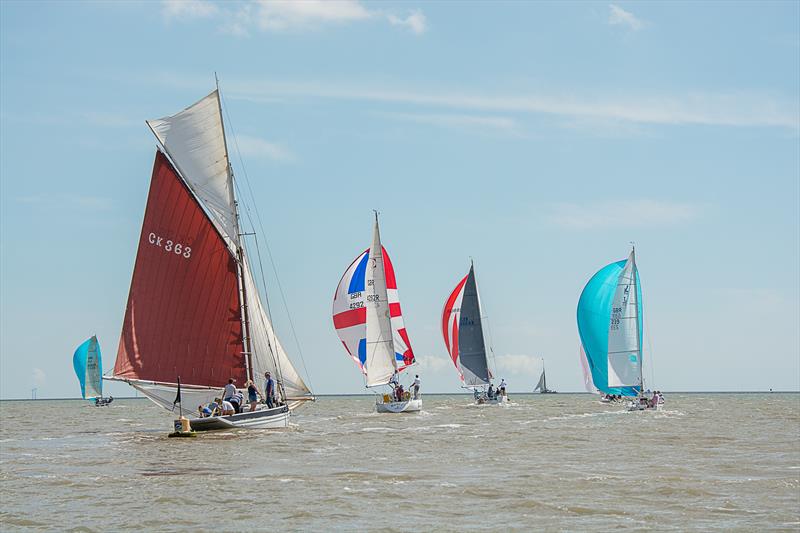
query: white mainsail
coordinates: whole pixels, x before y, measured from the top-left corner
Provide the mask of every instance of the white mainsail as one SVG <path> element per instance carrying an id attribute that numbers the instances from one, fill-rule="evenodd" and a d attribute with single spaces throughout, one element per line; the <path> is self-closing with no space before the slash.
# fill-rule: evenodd
<path id="1" fill-rule="evenodd" d="M 369 252 L 369 261 L 367 266 L 365 292 L 366 292 L 366 382 L 367 387 L 382 385 L 388 383 L 397 370 L 392 328 L 385 276 L 383 255 L 378 222 L 376 214 L 372 245 Z"/>
<path id="2" fill-rule="evenodd" d="M 234 249 L 238 245 L 239 241 L 232 181 L 230 176 L 228 154 L 225 146 L 223 125 L 218 89 L 204 98 L 180 112 L 167 117 L 146 121 L 176 166 L 182 177 L 195 194 L 209 211 L 216 226 Z"/>
<path id="3" fill-rule="evenodd" d="M 99 355 L 99 344 L 95 335 L 90 340 L 87 352 L 85 372 L 85 398 L 93 398 L 102 397 L 101 374 L 101 366 Z"/>
<path id="4" fill-rule="evenodd" d="M 608 387 L 635 386 L 641 385 L 641 351 L 639 333 L 639 324 L 636 277 L 635 252 L 632 250 L 624 269 L 620 274 L 612 303 L 612 309 L 608 339 Z"/>

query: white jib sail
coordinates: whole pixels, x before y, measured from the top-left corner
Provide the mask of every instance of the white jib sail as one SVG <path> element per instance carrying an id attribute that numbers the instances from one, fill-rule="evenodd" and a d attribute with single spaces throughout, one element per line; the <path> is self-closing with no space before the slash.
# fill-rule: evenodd
<path id="1" fill-rule="evenodd" d="M 626 264 L 618 279 L 618 283 L 612 304 L 612 310 L 609 328 L 608 347 L 608 386 L 612 387 L 640 385 L 641 374 L 640 370 L 641 360 L 640 342 L 638 328 L 639 320 L 635 278 L 636 272 L 634 252 L 632 251 Z"/>
<path id="2" fill-rule="evenodd" d="M 253 366 L 252 370 L 256 387 L 263 393 L 264 375 L 268 370 L 274 379 L 280 379 L 288 399 L 310 397 L 310 391 L 288 357 L 275 333 L 270 320 L 261 302 L 258 291 L 254 282 L 249 263 L 245 257 L 243 273 L 249 311 L 249 323 L 252 354 L 251 360 Z"/>
<path id="3" fill-rule="evenodd" d="M 101 375 L 98 354 L 98 344 L 96 336 L 93 336 L 87 350 L 85 377 L 85 398 L 91 398 L 102 397 Z"/>
<path id="4" fill-rule="evenodd" d="M 191 106 L 176 114 L 147 122 L 184 179 L 210 212 L 213 221 L 222 234 L 232 245 L 234 250 L 240 239 L 236 227 L 236 220 L 232 181 L 229 172 L 229 162 L 225 146 L 223 124 L 220 112 L 219 94 L 216 90 Z"/>
<path id="5" fill-rule="evenodd" d="M 369 259 L 367 267 L 365 288 L 366 298 L 366 380 L 367 387 L 387 384 L 397 370 L 390 313 L 386 284 L 384 265 L 378 222 L 376 217 L 372 245 L 369 252 Z"/>

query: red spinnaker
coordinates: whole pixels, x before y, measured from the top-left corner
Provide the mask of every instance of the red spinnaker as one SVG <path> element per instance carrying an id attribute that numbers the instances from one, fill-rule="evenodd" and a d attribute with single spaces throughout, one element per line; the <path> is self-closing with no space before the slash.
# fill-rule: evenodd
<path id="1" fill-rule="evenodd" d="M 173 383 L 180 377 L 183 384 L 222 386 L 233 376 L 241 387 L 246 378 L 236 262 L 224 240 L 164 155 L 157 152 L 114 372 L 116 377 Z"/>

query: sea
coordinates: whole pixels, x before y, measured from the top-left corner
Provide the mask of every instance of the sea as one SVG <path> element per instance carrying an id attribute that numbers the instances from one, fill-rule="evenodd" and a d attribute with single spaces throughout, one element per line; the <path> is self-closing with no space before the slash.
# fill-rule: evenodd
<path id="1" fill-rule="evenodd" d="M 290 428 L 283 430 L 242 430 L 205 433 L 191 439 L 167 438 L 173 424 L 170 414 L 144 399 L 117 400 L 107 409 L 72 400 L 0 402 L 0 530 L 5 531 L 340 531 L 764 531 L 800 531 L 800 394 L 667 393 L 663 412 L 625 412 L 620 405 L 602 404 L 591 394 L 513 395 L 509 406 L 475 406 L 467 395 L 426 395 L 419 414 L 377 414 L 370 396 L 323 397 L 293 413 Z"/>

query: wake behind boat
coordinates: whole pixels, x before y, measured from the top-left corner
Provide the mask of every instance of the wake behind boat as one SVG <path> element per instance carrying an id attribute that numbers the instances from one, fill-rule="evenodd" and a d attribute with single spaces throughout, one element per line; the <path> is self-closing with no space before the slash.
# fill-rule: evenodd
<path id="1" fill-rule="evenodd" d="M 505 387 L 505 381 L 496 391 L 491 381 L 492 376 L 489 368 L 483 327 L 482 312 L 473 264 L 471 264 L 469 272 L 456 286 L 446 300 L 442 314 L 442 334 L 446 348 L 457 370 L 463 387 L 472 390 L 476 404 L 508 404 Z"/>
<path id="2" fill-rule="evenodd" d="M 376 211 L 372 244 L 370 248 L 358 256 L 346 270 L 339 283 L 333 300 L 333 324 L 345 349 L 364 375 L 367 388 L 391 385 L 391 391 L 387 394 L 379 394 L 376 399 L 376 410 L 381 413 L 419 412 L 423 403 L 417 389 L 412 392 L 404 392 L 399 381 L 400 372 L 416 362 L 401 312 L 394 269 L 385 248 L 381 244 L 378 216 Z"/>
<path id="3" fill-rule="evenodd" d="M 256 287 L 240 223 L 232 171 L 228 155 L 218 89 L 176 115 L 147 122 L 161 146 L 156 152 L 152 176 L 115 366 L 110 379 L 126 382 L 163 408 L 175 412 L 175 394 L 180 389 L 183 401 L 178 404 L 178 415 L 196 417 L 197 407 L 212 403 L 231 378 L 240 387 L 252 380 L 262 397 L 266 397 L 260 379 L 267 371 L 278 378 L 275 394 L 278 407 L 259 405 L 249 413 L 192 420 L 195 429 L 286 427 L 290 411 L 313 396 L 278 340 Z"/>

